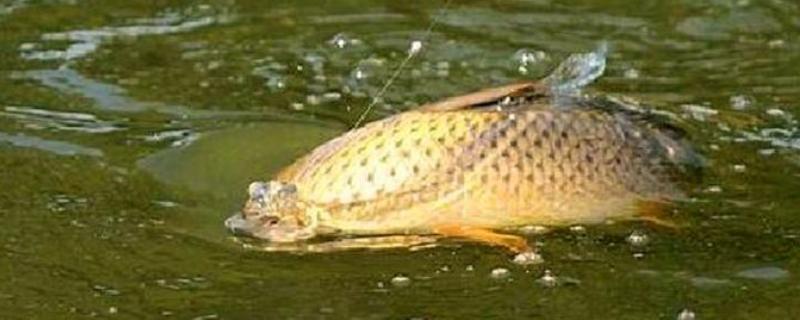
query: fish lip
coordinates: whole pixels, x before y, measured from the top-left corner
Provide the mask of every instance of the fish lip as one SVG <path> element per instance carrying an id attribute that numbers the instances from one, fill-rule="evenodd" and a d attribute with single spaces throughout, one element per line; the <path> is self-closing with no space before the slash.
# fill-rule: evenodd
<path id="1" fill-rule="evenodd" d="M 290 243 L 305 240 L 314 236 L 314 232 L 308 228 L 275 227 L 267 228 L 244 218 L 244 216 L 240 211 L 227 218 L 224 222 L 225 227 L 235 236 L 242 236 L 269 242 L 278 243 Z"/>
<path id="2" fill-rule="evenodd" d="M 225 227 L 233 234 L 237 236 L 252 236 L 252 232 L 250 231 L 252 228 L 252 224 L 242 217 L 242 213 L 236 212 L 225 220 L 224 223 Z"/>

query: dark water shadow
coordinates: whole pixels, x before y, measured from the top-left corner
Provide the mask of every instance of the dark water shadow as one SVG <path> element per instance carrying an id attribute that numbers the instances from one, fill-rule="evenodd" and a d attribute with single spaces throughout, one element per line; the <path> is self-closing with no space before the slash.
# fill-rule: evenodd
<path id="1" fill-rule="evenodd" d="M 290 123 L 264 122 L 238 126 L 204 134 L 198 140 L 184 147 L 166 149 L 149 156 L 139 161 L 138 166 L 151 174 L 158 180 L 177 189 L 187 190 L 193 203 L 189 204 L 175 204 L 182 206 L 181 214 L 166 222 L 169 228 L 204 239 L 217 242 L 229 236 L 222 226 L 222 221 L 239 207 L 245 199 L 245 190 L 250 181 L 268 179 L 276 172 L 315 146 L 340 132 L 335 129 L 301 123 Z"/>

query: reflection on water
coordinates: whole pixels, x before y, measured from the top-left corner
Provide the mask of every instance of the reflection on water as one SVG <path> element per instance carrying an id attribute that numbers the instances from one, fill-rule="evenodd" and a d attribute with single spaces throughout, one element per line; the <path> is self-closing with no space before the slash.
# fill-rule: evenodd
<path id="1" fill-rule="evenodd" d="M 2 16 L 10 14 L 15 10 L 19 9 L 27 5 L 28 0 L 14 0 L 0 4 L 0 18 L 2 18 Z"/>
<path id="2" fill-rule="evenodd" d="M 104 153 L 100 150 L 86 147 L 62 141 L 47 140 L 18 133 L 16 134 L 9 134 L 0 132 L 0 142 L 9 143 L 15 147 L 34 148 L 60 155 L 86 155 L 96 157 L 100 157 Z"/>
<path id="3" fill-rule="evenodd" d="M 800 135 L 796 118 L 800 96 L 800 6 L 792 1 L 536 1 L 452 3 L 441 13 L 442 4 L 360 1 L 325 3 L 238 0 L 185 5 L 169 2 L 11 1 L 0 5 L 1 54 L 8 70 L 0 72 L 0 219 L 0 258 L 0 318 L 118 317 L 123 318 L 429 318 L 788 319 L 797 314 L 800 223 L 795 203 L 800 184 Z M 399 112 L 429 101 L 491 85 L 542 77 L 570 54 L 590 51 L 604 41 L 609 49 L 603 66 L 606 75 L 584 91 L 605 93 L 659 113 L 681 125 L 709 161 L 701 184 L 689 187 L 692 200 L 680 205 L 671 217 L 685 227 L 675 232 L 638 224 L 580 226 L 544 233 L 541 227 L 528 226 L 520 230 L 550 258 L 543 266 L 517 266 L 499 251 L 465 243 L 419 251 L 394 250 L 299 256 L 245 251 L 231 241 L 220 222 L 240 205 L 248 181 L 265 179 L 287 163 L 353 124 L 407 54 L 411 41 L 424 41 L 420 50 L 376 104 L 372 119 Z M 435 18 L 439 20 L 428 38 L 423 37 Z"/>
<path id="4" fill-rule="evenodd" d="M 40 130 L 45 129 L 51 129 L 59 131 L 75 131 L 87 133 L 107 133 L 124 129 L 110 122 L 98 119 L 95 115 L 84 113 L 52 111 L 30 107 L 16 106 L 6 106 L 4 111 L 0 111 L 0 115 L 16 119 L 27 128 Z"/>
<path id="5" fill-rule="evenodd" d="M 219 23 L 226 23 L 233 19 L 229 16 L 206 16 L 191 20 L 183 21 L 185 17 L 178 12 L 166 12 L 155 18 L 140 18 L 135 20 L 139 25 L 116 27 L 104 27 L 94 30 L 77 30 L 64 32 L 46 33 L 40 37 L 44 42 L 68 42 L 67 48 L 60 50 L 47 49 L 39 50 L 46 44 L 26 43 L 20 45 L 21 56 L 25 59 L 32 60 L 72 60 L 85 57 L 95 51 L 105 42 L 121 37 L 133 37 L 149 35 L 160 35 L 185 32 Z M 212 7 L 204 6 L 200 11 L 208 11 Z"/>
<path id="6" fill-rule="evenodd" d="M 144 106 L 123 96 L 124 92 L 121 88 L 87 78 L 74 70 L 64 67 L 54 70 L 35 70 L 13 73 L 12 77 L 19 79 L 31 79 L 36 80 L 46 86 L 68 93 L 79 94 L 94 101 L 97 107 L 117 111 L 142 111 Z"/>
<path id="7" fill-rule="evenodd" d="M 338 131 L 329 128 L 300 123 L 269 123 L 239 126 L 208 133 L 194 143 L 172 143 L 172 147 L 153 154 L 139 161 L 139 165 L 158 179 L 166 183 L 177 185 L 200 192 L 206 192 L 223 198 L 240 199 L 245 196 L 245 187 L 252 181 L 264 179 L 306 152 L 313 146 L 333 137 Z M 163 139 L 169 136 L 178 137 L 183 141 L 194 134 L 181 130 L 164 132 L 149 137 Z"/>

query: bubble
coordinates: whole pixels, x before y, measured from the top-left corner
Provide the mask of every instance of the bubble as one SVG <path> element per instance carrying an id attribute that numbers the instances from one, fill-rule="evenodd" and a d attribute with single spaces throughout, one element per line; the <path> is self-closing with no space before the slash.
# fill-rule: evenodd
<path id="1" fill-rule="evenodd" d="M 357 39 L 346 33 L 338 33 L 331 38 L 328 42 L 331 46 L 342 49 L 348 46 L 362 44 L 361 40 Z"/>
<path id="2" fill-rule="evenodd" d="M 774 39 L 776 40 L 772 40 L 767 43 L 768 47 L 772 49 L 782 48 L 784 47 L 786 42 L 782 39 Z"/>
<path id="3" fill-rule="evenodd" d="M 465 267 L 465 271 L 470 272 L 474 271 L 474 266 L 470 265 L 468 265 Z"/>
<path id="4" fill-rule="evenodd" d="M 207 70 L 213 70 L 217 69 L 221 67 L 223 63 L 220 61 L 218 61 L 214 60 L 216 61 L 211 61 L 207 64 L 206 69 Z"/>
<path id="5" fill-rule="evenodd" d="M 688 309 L 683 309 L 678 315 L 676 318 L 676 320 L 694 320 L 696 319 L 695 314 L 694 312 Z"/>
<path id="6" fill-rule="evenodd" d="M 493 269 L 490 273 L 490 277 L 494 279 L 504 279 L 509 277 L 510 275 L 510 271 L 505 268 L 500 267 Z"/>
<path id="7" fill-rule="evenodd" d="M 681 104 L 681 108 L 686 114 L 690 115 L 694 119 L 698 121 L 706 121 L 709 117 L 717 115 L 718 111 L 714 109 L 705 106 L 693 104 L 686 104 L 682 105 Z"/>
<path id="8" fill-rule="evenodd" d="M 402 275 L 395 275 L 390 281 L 391 284 L 397 287 L 405 287 L 409 285 L 410 285 L 411 280 L 409 277 Z"/>
<path id="9" fill-rule="evenodd" d="M 523 252 L 516 255 L 513 260 L 514 263 L 520 265 L 527 265 L 540 264 L 544 262 L 543 257 L 539 254 L 530 250 L 529 252 Z"/>
<path id="10" fill-rule="evenodd" d="M 733 171 L 740 173 L 745 172 L 746 170 L 746 166 L 742 164 L 736 164 L 732 166 Z"/>
<path id="11" fill-rule="evenodd" d="M 517 71 L 523 74 L 527 74 L 535 65 L 541 64 L 548 59 L 548 55 L 542 51 L 529 49 L 523 48 L 525 49 L 520 49 L 515 52 L 512 59 L 517 66 Z"/>
<path id="12" fill-rule="evenodd" d="M 410 47 L 408 51 L 408 55 L 411 56 L 416 55 L 422 49 L 423 45 L 422 41 L 416 40 L 414 41 L 412 41 Z"/>
<path id="13" fill-rule="evenodd" d="M 46 204 L 48 209 L 54 212 L 60 212 L 78 210 L 87 206 L 88 200 L 89 199 L 76 197 L 71 195 L 61 194 L 53 196 L 52 201 Z"/>
<path id="14" fill-rule="evenodd" d="M 789 272 L 784 269 L 776 267 L 762 267 L 758 268 L 754 268 L 741 271 L 735 274 L 737 277 L 756 280 L 778 280 L 785 279 L 789 277 Z"/>
<path id="15" fill-rule="evenodd" d="M 625 78 L 632 79 L 638 79 L 640 76 L 640 71 L 634 68 L 630 68 L 626 70 L 625 71 L 623 75 Z"/>
<path id="16" fill-rule="evenodd" d="M 338 92 L 327 92 L 322 95 L 322 99 L 327 102 L 336 101 L 342 98 L 342 94 Z"/>
<path id="17" fill-rule="evenodd" d="M 306 96 L 306 103 L 310 105 L 319 105 L 322 101 L 319 96 L 313 94 L 311 95 Z"/>
<path id="18" fill-rule="evenodd" d="M 117 296 L 121 294 L 119 290 L 101 285 L 94 285 L 92 288 L 96 291 L 108 296 Z"/>
<path id="19" fill-rule="evenodd" d="M 36 49 L 37 45 L 36 43 L 23 43 L 19 46 L 19 50 L 22 51 L 31 51 L 35 49 Z"/>
<path id="20" fill-rule="evenodd" d="M 538 279 L 535 282 L 546 287 L 551 288 L 557 286 L 558 282 L 558 278 L 555 276 L 553 274 L 550 270 L 545 270 L 543 275 Z"/>
<path id="21" fill-rule="evenodd" d="M 329 41 L 329 43 L 339 48 L 343 48 L 346 46 L 347 42 L 347 41 L 339 37 L 338 33 L 334 38 Z"/>
<path id="22" fill-rule="evenodd" d="M 271 62 L 271 63 L 261 66 L 255 68 L 251 71 L 251 75 L 259 77 L 264 79 L 265 81 L 264 85 L 274 92 L 280 91 L 286 87 L 286 79 L 282 72 L 288 68 L 284 65 L 277 62 Z M 265 60 L 270 60 L 273 58 L 269 57 Z"/>
<path id="23" fill-rule="evenodd" d="M 326 61 L 325 57 L 315 52 L 311 52 L 306 54 L 303 58 L 304 61 L 309 64 L 312 70 L 316 74 L 324 74 L 324 68 Z"/>
<path id="24" fill-rule="evenodd" d="M 351 86 L 356 87 L 363 85 L 367 79 L 371 78 L 374 76 L 378 76 L 382 69 L 385 63 L 385 59 L 373 58 L 368 58 L 362 60 L 358 62 L 356 66 L 350 73 L 348 84 Z"/>
<path id="25" fill-rule="evenodd" d="M 524 226 L 519 229 L 520 232 L 527 235 L 538 235 L 547 233 L 549 230 L 548 228 L 543 226 L 537 225 L 527 225 L 529 226 Z"/>
<path id="26" fill-rule="evenodd" d="M 731 280 L 723 279 L 719 279 L 706 277 L 696 276 L 690 278 L 689 281 L 694 287 L 701 288 L 715 288 L 727 286 L 732 284 Z"/>
<path id="27" fill-rule="evenodd" d="M 631 233 L 626 239 L 627 242 L 631 245 L 636 247 L 640 247 L 645 245 L 649 243 L 650 240 L 648 235 L 642 231 L 636 230 Z"/>
<path id="28" fill-rule="evenodd" d="M 571 232 L 581 234 L 586 232 L 586 228 L 584 226 L 578 225 L 573 225 L 575 226 L 571 226 L 569 229 Z"/>
<path id="29" fill-rule="evenodd" d="M 179 206 L 179 204 L 175 202 L 166 200 L 153 200 L 152 203 L 161 207 L 167 208 L 171 208 Z"/>
<path id="30" fill-rule="evenodd" d="M 328 79 L 327 78 L 325 75 L 321 74 L 317 74 L 313 76 L 313 80 L 319 82 L 324 82 Z"/>
<path id="31" fill-rule="evenodd" d="M 155 284 L 160 287 L 175 290 L 194 290 L 206 288 L 210 285 L 205 278 L 201 277 L 193 277 L 191 278 L 185 278 L 163 279 L 159 279 L 155 280 Z"/>
<path id="32" fill-rule="evenodd" d="M 272 92 L 279 91 L 287 86 L 283 77 L 279 75 L 272 75 L 274 76 L 267 77 L 267 81 L 265 82 L 265 86 L 267 86 Z"/>
<path id="33" fill-rule="evenodd" d="M 764 156 L 769 156 L 774 154 L 776 150 L 774 149 L 769 148 L 767 149 L 761 149 L 757 152 L 761 155 Z"/>
<path id="34" fill-rule="evenodd" d="M 358 80 L 365 79 L 366 77 L 366 73 L 361 69 L 355 69 L 353 73 L 353 77 Z"/>
<path id="35" fill-rule="evenodd" d="M 502 111 L 502 107 L 503 107 L 507 106 L 511 104 L 513 100 L 512 99 L 510 96 L 507 96 L 500 101 L 497 106 L 497 111 Z"/>
<path id="36" fill-rule="evenodd" d="M 786 114 L 783 110 L 775 108 L 771 108 L 766 111 L 767 114 L 771 116 L 780 117 L 784 117 Z"/>
<path id="37" fill-rule="evenodd" d="M 732 109 L 741 111 L 746 109 L 752 106 L 756 102 L 752 97 L 745 95 L 736 95 L 730 97 L 729 102 L 730 100 L 730 105 Z"/>

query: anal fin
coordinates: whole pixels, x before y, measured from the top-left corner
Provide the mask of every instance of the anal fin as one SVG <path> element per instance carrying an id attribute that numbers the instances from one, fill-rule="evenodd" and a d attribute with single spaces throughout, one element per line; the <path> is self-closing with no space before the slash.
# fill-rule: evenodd
<path id="1" fill-rule="evenodd" d="M 679 230 L 681 226 L 667 217 L 669 209 L 672 207 L 671 203 L 662 201 L 644 200 L 640 200 L 635 203 L 636 217 L 633 219 L 647 222 L 657 226 L 675 230 Z"/>
<path id="2" fill-rule="evenodd" d="M 434 232 L 445 236 L 458 237 L 503 247 L 515 253 L 533 252 L 532 249 L 524 238 L 514 235 L 498 233 L 489 229 L 477 227 L 459 225 L 455 224 L 448 224 L 444 225 L 440 225 L 434 228 Z"/>

